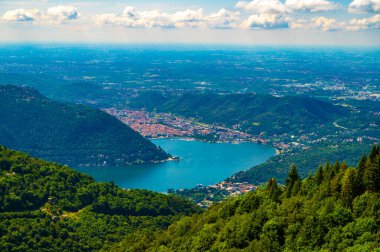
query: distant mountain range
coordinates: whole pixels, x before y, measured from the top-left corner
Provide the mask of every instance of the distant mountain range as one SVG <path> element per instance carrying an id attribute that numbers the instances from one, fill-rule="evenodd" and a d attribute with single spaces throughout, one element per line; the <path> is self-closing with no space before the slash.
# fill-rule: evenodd
<path id="1" fill-rule="evenodd" d="M 86 165 L 93 166 L 112 166 L 159 162 L 167 159 L 169 155 L 133 130 L 105 112 L 79 105 L 58 103 L 43 96 L 33 88 L 8 85 L 0 85 L 0 144 L 11 148 L 20 150 L 44 159 L 74 166 Z"/>
<path id="2" fill-rule="evenodd" d="M 235 126 L 244 131 L 253 134 L 258 134 L 263 133 L 267 135 L 282 134 L 286 133 L 290 134 L 300 132 L 313 130 L 324 123 L 331 122 L 336 118 L 345 113 L 344 108 L 336 106 L 327 102 L 308 97 L 294 96 L 275 97 L 270 95 L 252 94 L 229 94 L 225 95 L 211 94 L 187 94 L 179 96 L 165 96 L 158 93 L 147 92 L 132 100 L 130 104 L 131 107 L 175 113 L 187 117 L 193 117 L 202 122 L 211 123 L 223 124 L 229 127 Z"/>

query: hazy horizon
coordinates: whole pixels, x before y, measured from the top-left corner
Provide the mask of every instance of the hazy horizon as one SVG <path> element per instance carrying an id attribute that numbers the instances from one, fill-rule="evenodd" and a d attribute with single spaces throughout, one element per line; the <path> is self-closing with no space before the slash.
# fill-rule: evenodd
<path id="1" fill-rule="evenodd" d="M 194 1 L 189 0 L 178 2 L 170 0 L 163 0 L 152 3 L 148 1 L 124 1 L 116 0 L 110 1 L 100 0 L 94 1 L 82 0 L 73 2 L 65 0 L 37 0 L 31 1 L 17 0 L 13 1 L 3 0 L 0 6 L 0 37 L 0 43 L 91 43 L 129 44 L 133 43 L 176 44 L 279 45 L 324 45 L 347 46 L 380 46 L 380 0 L 248 0 L 244 1 L 232 0 L 225 0 L 216 2 Z"/>

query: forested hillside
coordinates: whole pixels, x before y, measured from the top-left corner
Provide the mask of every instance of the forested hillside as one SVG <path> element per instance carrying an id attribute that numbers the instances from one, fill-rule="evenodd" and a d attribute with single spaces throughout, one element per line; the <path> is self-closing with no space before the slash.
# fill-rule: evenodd
<path id="1" fill-rule="evenodd" d="M 180 96 L 166 96 L 156 93 L 144 93 L 130 102 L 131 107 L 175 113 L 187 117 L 193 117 L 202 122 L 222 124 L 230 127 L 234 126 L 246 132 L 257 135 L 263 132 L 268 135 L 279 134 L 291 134 L 296 132 L 314 130 L 324 124 L 331 122 L 344 113 L 344 109 L 329 103 L 311 98 L 295 96 L 277 97 L 269 95 L 247 94 L 231 94 L 227 95 L 209 94 L 187 94 Z"/>
<path id="2" fill-rule="evenodd" d="M 106 248 L 111 244 L 119 241 L 126 235 L 137 230 L 155 230 L 165 228 L 181 215 L 186 215 L 200 211 L 195 205 L 183 199 L 143 190 L 128 190 L 120 189 L 112 183 L 97 183 L 90 177 L 79 173 L 67 167 L 33 158 L 25 154 L 7 149 L 0 146 L 0 251 L 91 251 Z"/>
<path id="3" fill-rule="evenodd" d="M 143 231 L 129 235 L 112 250 L 117 251 L 244 251 L 379 251 L 380 243 L 380 161 L 379 146 L 375 146 L 368 156 L 363 155 L 356 167 L 349 167 L 344 163 L 327 164 L 319 167 L 314 176 L 309 176 L 305 179 L 301 180 L 296 167 L 292 165 L 284 186 L 279 185 L 275 179 L 270 179 L 267 184 L 258 190 L 216 205 L 204 213 L 184 218 L 172 225 L 164 232 Z"/>
<path id="4" fill-rule="evenodd" d="M 326 162 L 333 163 L 339 159 L 344 161 L 350 166 L 355 166 L 357 160 L 361 155 L 370 151 L 372 146 L 367 144 L 345 143 L 338 146 L 318 146 L 286 155 L 276 155 L 265 162 L 245 171 L 241 171 L 228 178 L 227 181 L 242 182 L 248 182 L 254 184 L 259 184 L 267 181 L 271 178 L 275 177 L 279 183 L 284 183 L 289 168 L 292 164 L 296 164 L 299 173 L 302 178 L 305 178 L 310 172 L 314 173 L 318 169 L 318 165 L 322 165 Z"/>
<path id="5" fill-rule="evenodd" d="M 101 111 L 80 105 L 65 104 L 52 101 L 30 88 L 9 85 L 0 87 L 0 144 L 8 147 L 26 152 L 34 156 L 61 163 L 75 166 L 82 165 L 106 165 L 111 166 L 156 162 L 168 159 L 168 154 L 113 117 Z"/>

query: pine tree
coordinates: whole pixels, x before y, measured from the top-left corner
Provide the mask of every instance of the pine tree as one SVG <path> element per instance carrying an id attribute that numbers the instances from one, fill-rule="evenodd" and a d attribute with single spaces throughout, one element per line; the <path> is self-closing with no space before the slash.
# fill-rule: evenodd
<path id="1" fill-rule="evenodd" d="M 332 168 L 335 174 L 337 174 L 340 170 L 340 165 L 339 161 L 337 161 L 333 164 Z"/>
<path id="2" fill-rule="evenodd" d="M 358 176 L 362 178 L 364 175 L 366 167 L 367 158 L 365 154 L 363 154 L 358 163 L 357 167 L 358 173 L 357 171 L 358 175 Z"/>
<path id="3" fill-rule="evenodd" d="M 380 159 L 378 155 L 376 159 L 376 157 L 374 157 L 374 162 L 366 162 L 369 163 L 368 166 L 365 171 L 364 180 L 365 184 L 367 189 L 373 192 L 379 192 L 380 190 Z"/>
<path id="4" fill-rule="evenodd" d="M 276 179 L 274 178 L 270 178 L 267 183 L 267 187 L 269 198 L 270 198 L 275 201 L 278 201 L 279 197 L 280 196 L 282 192 L 278 185 Z"/>
<path id="5" fill-rule="evenodd" d="M 323 167 L 321 166 L 320 165 L 315 175 L 315 181 L 317 185 L 320 185 L 322 183 L 323 179 Z"/>
<path id="6" fill-rule="evenodd" d="M 327 161 L 324 167 L 324 169 L 326 172 L 331 169 L 331 166 L 329 162 Z"/>
<path id="7" fill-rule="evenodd" d="M 290 170 L 288 174 L 288 178 L 286 180 L 286 196 L 289 197 L 290 197 L 292 193 L 292 189 L 293 189 L 295 183 L 300 180 L 300 177 L 297 170 L 296 166 L 293 164 L 290 169 Z"/>
<path id="8" fill-rule="evenodd" d="M 337 163 L 336 163 L 332 166 L 331 166 L 328 161 L 323 168 L 323 175 L 327 177 L 327 180 L 330 180 L 338 173 L 339 169 L 337 167 Z"/>
<path id="9" fill-rule="evenodd" d="M 302 183 L 301 180 L 297 180 L 294 184 L 292 188 L 291 196 L 295 196 L 299 195 L 300 191 L 301 191 L 301 187 Z"/>
<path id="10" fill-rule="evenodd" d="M 357 168 L 357 178 L 359 189 L 361 193 L 365 191 L 365 186 L 363 178 L 365 174 L 366 168 L 367 158 L 365 154 L 363 154 L 358 163 Z"/>
<path id="11" fill-rule="evenodd" d="M 353 199 L 359 194 L 359 192 L 357 182 L 357 175 L 356 170 L 352 169 L 347 169 L 343 178 L 342 193 L 342 197 L 343 201 L 347 207 L 351 207 Z"/>
<path id="12" fill-rule="evenodd" d="M 288 178 L 286 180 L 287 185 L 292 184 L 298 180 L 300 180 L 300 177 L 297 170 L 296 165 L 293 164 L 291 167 L 291 168 L 288 174 Z"/>
<path id="13" fill-rule="evenodd" d="M 345 160 L 340 166 L 340 170 L 345 171 L 348 167 L 347 163 Z"/>
<path id="14" fill-rule="evenodd" d="M 380 146 L 378 145 L 374 145 L 369 156 L 369 160 L 373 163 L 374 162 L 376 157 L 380 154 Z"/>

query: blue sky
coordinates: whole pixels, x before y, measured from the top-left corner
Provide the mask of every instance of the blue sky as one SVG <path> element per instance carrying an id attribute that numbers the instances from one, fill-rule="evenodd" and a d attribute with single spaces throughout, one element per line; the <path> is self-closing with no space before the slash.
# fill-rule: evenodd
<path id="1" fill-rule="evenodd" d="M 254 44 L 287 45 L 380 46 L 380 0 L 249 0 L 243 1 L 223 0 L 201 1 L 177 0 L 179 1 L 165 0 L 156 1 L 138 0 L 123 1 L 117 0 L 74 1 L 64 0 L 0 0 L 0 42 L 73 42 L 96 43 L 201 43 L 224 44 Z"/>

